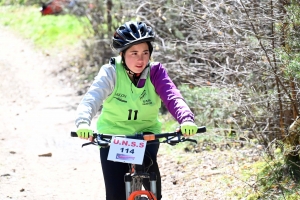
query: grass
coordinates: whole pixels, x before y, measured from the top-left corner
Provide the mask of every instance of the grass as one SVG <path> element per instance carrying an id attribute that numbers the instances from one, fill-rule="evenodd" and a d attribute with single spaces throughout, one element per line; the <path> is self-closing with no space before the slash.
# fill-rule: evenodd
<path id="1" fill-rule="evenodd" d="M 10 28 L 19 33 L 24 37 L 33 41 L 37 47 L 45 49 L 61 49 L 67 47 L 71 47 L 78 44 L 81 40 L 87 38 L 88 36 L 87 32 L 85 32 L 85 25 L 89 24 L 83 22 L 87 21 L 84 18 L 80 19 L 70 15 L 48 16 L 41 16 L 39 11 L 39 7 L 35 6 L 0 6 L 0 24 Z"/>

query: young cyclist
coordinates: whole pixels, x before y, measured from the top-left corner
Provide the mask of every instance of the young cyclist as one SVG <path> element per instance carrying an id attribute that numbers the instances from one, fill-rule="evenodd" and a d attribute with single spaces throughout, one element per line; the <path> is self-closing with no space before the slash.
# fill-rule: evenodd
<path id="1" fill-rule="evenodd" d="M 171 80 L 162 64 L 158 62 L 150 62 L 150 60 L 153 49 L 152 43 L 155 38 L 155 33 L 151 27 L 142 22 L 126 22 L 117 29 L 112 39 L 112 47 L 118 51 L 119 55 L 110 59 L 109 63 L 101 67 L 99 72 L 89 89 L 78 106 L 77 111 L 77 118 L 75 122 L 77 127 L 77 135 L 81 138 L 88 139 L 93 130 L 90 126 L 92 119 L 102 105 L 102 109 L 97 122 L 97 129 L 99 133 L 128 135 L 142 132 L 161 133 L 161 122 L 158 120 L 159 110 L 162 101 L 170 112 L 180 125 L 181 131 L 186 136 L 194 135 L 198 129 L 194 122 L 194 115 L 188 107 L 179 91 Z M 106 190 L 106 200 L 125 200 L 124 174 L 128 172 L 128 164 L 117 162 L 107 160 L 109 148 L 100 148 L 100 157 Z M 159 148 L 159 144 L 147 145 L 144 160 L 145 165 L 152 164 L 147 172 L 155 172 L 157 175 L 157 199 L 161 199 L 161 179 L 157 162 L 157 153 Z"/>

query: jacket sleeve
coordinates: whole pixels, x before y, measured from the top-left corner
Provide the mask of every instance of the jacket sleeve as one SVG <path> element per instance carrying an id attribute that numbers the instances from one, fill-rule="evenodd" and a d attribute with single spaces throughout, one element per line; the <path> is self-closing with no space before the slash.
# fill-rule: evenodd
<path id="1" fill-rule="evenodd" d="M 155 88 L 158 95 L 159 95 L 167 109 L 178 122 L 180 125 L 182 122 L 189 121 L 193 121 L 194 123 L 194 115 L 186 103 L 180 92 L 172 81 L 168 75 L 166 70 L 162 65 L 161 63 L 155 63 L 151 65 L 150 73 L 150 77 L 151 81 Z"/>
<path id="2" fill-rule="evenodd" d="M 88 123 L 90 126 L 92 118 L 96 115 L 104 101 L 113 91 L 115 86 L 116 78 L 116 70 L 114 65 L 108 64 L 103 66 L 102 66 L 98 74 L 95 78 L 92 84 L 83 98 L 79 104 L 76 111 L 76 117 L 75 123 L 77 127 L 81 123 Z"/>

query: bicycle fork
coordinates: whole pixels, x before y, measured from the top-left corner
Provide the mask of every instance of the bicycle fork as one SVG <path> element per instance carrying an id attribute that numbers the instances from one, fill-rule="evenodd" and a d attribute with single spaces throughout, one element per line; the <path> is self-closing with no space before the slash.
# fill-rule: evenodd
<path id="1" fill-rule="evenodd" d="M 146 195 L 149 199 L 150 200 L 157 200 L 156 195 L 157 195 L 156 180 L 157 182 L 156 174 L 153 172 L 151 172 L 150 175 L 148 175 L 150 183 L 150 191 L 145 190 L 141 190 L 141 187 L 139 190 L 135 190 L 135 188 L 132 188 L 132 180 L 133 182 L 132 174 L 130 173 L 126 173 L 124 177 L 125 185 L 126 196 L 126 200 L 136 200 L 136 197 L 143 195 Z M 133 191 L 134 190 L 136 191 Z"/>

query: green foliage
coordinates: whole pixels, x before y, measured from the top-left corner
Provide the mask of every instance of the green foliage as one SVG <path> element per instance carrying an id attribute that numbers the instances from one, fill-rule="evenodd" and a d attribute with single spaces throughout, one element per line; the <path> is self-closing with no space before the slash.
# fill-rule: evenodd
<path id="1" fill-rule="evenodd" d="M 265 158 L 265 162 L 258 162 L 253 164 L 251 168 L 247 169 L 248 172 L 244 171 L 243 173 L 251 173 L 255 172 L 257 174 L 255 188 L 256 188 L 255 193 L 251 193 L 247 198 L 248 199 L 296 199 L 295 197 L 299 197 L 299 193 L 300 185 L 294 182 L 291 178 L 287 173 L 286 165 L 285 165 L 283 153 L 277 149 L 275 155 L 275 159 L 270 160 L 269 158 Z"/>
<path id="2" fill-rule="evenodd" d="M 270 199 L 285 200 L 289 199 L 291 200 L 295 200 L 299 198 L 300 184 L 293 181 L 286 173 L 283 154 L 279 151 L 276 152 L 275 159 L 271 159 L 268 157 L 264 157 L 264 160 L 255 162 L 256 163 L 241 165 L 239 173 L 243 175 L 244 179 L 242 179 L 245 183 L 249 183 L 249 189 L 243 188 L 245 189 L 238 188 L 234 189 L 230 195 L 235 197 L 235 199 L 245 199 L 249 200 L 266 199 Z M 254 181 L 252 178 L 256 177 Z"/>
<path id="3" fill-rule="evenodd" d="M 159 117 L 159 119 L 162 123 L 162 131 L 165 132 L 171 132 L 176 130 L 176 129 L 179 125 L 177 121 L 175 120 L 174 119 L 170 114 L 168 114 L 162 115 L 162 113 Z"/>
<path id="4" fill-rule="evenodd" d="M 80 20 L 73 16 L 68 15 L 52 16 L 40 16 L 39 8 L 35 7 L 15 6 L 2 6 L 0 9 L 0 23 L 13 29 L 17 32 L 21 34 L 25 37 L 33 40 L 37 46 L 45 48 L 60 48 L 75 45 L 79 43 L 82 39 L 88 37 L 84 31 L 85 27 L 83 22 L 85 19 Z"/>
<path id="5" fill-rule="evenodd" d="M 181 85 L 179 88 L 187 103 L 190 107 L 196 116 L 196 119 L 199 124 L 202 124 L 208 127 L 221 128 L 225 128 L 230 129 L 229 123 L 232 123 L 232 116 L 235 112 L 238 106 L 230 97 L 230 93 L 226 89 L 222 89 L 210 87 L 207 86 L 190 88 L 186 85 Z"/>
<path id="6" fill-rule="evenodd" d="M 286 9 L 289 15 L 286 15 L 284 19 L 284 23 L 281 23 L 277 24 L 277 29 L 285 31 L 285 41 L 284 45 L 280 47 L 276 50 L 278 57 L 282 62 L 285 66 L 285 73 L 286 75 L 294 77 L 298 79 L 300 78 L 300 69 L 299 65 L 300 61 L 300 53 L 299 55 L 300 41 L 299 39 L 300 35 L 299 31 L 300 25 L 300 7 L 298 2 L 296 1 L 291 1 L 291 2 L 288 7 L 286 5 Z"/>
<path id="7" fill-rule="evenodd" d="M 281 50 L 277 50 L 278 57 L 279 57 L 281 61 L 285 64 L 286 68 L 285 69 L 285 74 L 288 76 L 292 76 L 298 79 L 300 78 L 300 64 L 299 66 L 300 60 L 300 54 L 297 52 L 287 52 L 282 48 Z"/>
<path id="8" fill-rule="evenodd" d="M 0 0 L 0 6 L 3 5 L 33 5 L 40 4 L 41 2 L 40 0 Z M 43 2 L 45 1 L 41 1 Z M 46 0 L 45 2 L 47 2 Z"/>
<path id="9" fill-rule="evenodd" d="M 259 195 L 257 194 L 251 194 L 247 196 L 246 200 L 255 200 L 259 199 Z"/>

